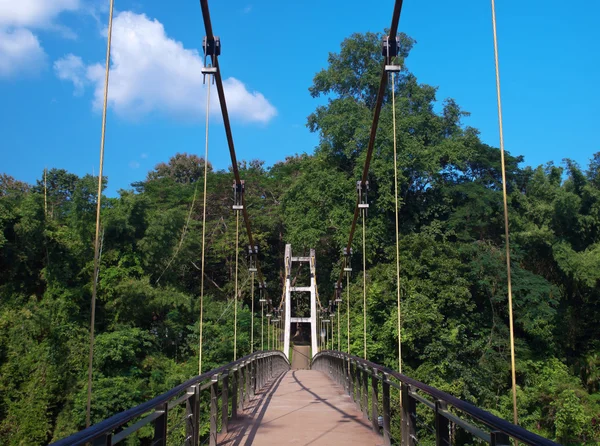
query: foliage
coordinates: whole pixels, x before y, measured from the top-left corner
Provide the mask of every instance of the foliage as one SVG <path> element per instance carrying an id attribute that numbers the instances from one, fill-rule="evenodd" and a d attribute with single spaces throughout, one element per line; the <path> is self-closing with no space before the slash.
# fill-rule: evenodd
<path id="1" fill-rule="evenodd" d="M 477 131 L 460 123 L 466 114 L 452 98 L 439 103 L 436 88 L 420 83 L 404 65 L 395 82 L 399 176 L 402 349 L 403 372 L 511 420 L 506 261 L 499 149 L 481 143 Z M 236 248 L 230 172 L 208 169 L 205 277 L 200 277 L 204 160 L 194 155 L 178 154 L 116 197 L 102 199 L 102 242 L 96 320 L 92 420 L 96 422 L 157 395 L 197 373 L 199 298 L 200 281 L 204 279 L 204 370 L 232 361 L 233 302 Z M 0 444 L 46 444 L 84 427 L 97 178 L 51 169 L 31 187 L 4 174 L 0 178 Z M 587 171 L 568 159 L 560 166 L 519 167 L 523 159 L 506 153 L 510 222 L 520 424 L 543 435 L 570 444 L 600 441 L 600 156 L 594 154 Z M 320 136 L 314 155 L 291 156 L 267 169 L 259 159 L 240 163 L 241 176 L 246 182 L 246 203 L 271 296 L 277 305 L 283 278 L 284 245 L 291 242 L 296 253 L 316 249 L 319 288 L 323 301 L 332 293 L 356 200 L 356 182 L 362 171 L 381 69 L 380 34 L 354 34 L 343 42 L 340 53 L 330 55 L 328 67 L 316 74 L 309 94 L 327 99 L 308 118 L 307 127 Z M 359 225 L 353 245 L 354 273 L 343 297 L 350 296 L 351 353 L 363 352 L 362 262 L 367 264 L 367 347 L 370 360 L 398 368 L 392 122 L 392 94 L 385 94 L 371 168 L 365 259 Z M 240 255 L 240 298 L 238 304 L 238 355 L 250 353 L 251 295 L 252 282 L 244 255 Z M 260 349 L 260 310 L 255 299 L 254 349 Z M 399 63 L 403 63 L 415 42 L 402 34 Z M 346 350 L 346 301 L 341 306 L 341 350 Z M 298 281 L 307 278 L 306 268 L 292 272 Z M 244 254 L 248 237 L 241 231 L 240 254 Z"/>

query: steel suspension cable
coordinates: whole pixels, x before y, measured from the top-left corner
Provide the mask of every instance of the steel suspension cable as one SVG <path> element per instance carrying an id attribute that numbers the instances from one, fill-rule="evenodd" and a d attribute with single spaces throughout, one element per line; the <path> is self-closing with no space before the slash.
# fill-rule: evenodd
<path id="1" fill-rule="evenodd" d="M 385 94 L 388 79 L 384 64 L 382 71 L 379 87 L 373 112 L 373 116 L 366 156 L 360 183 L 360 187 L 365 187 L 367 182 L 370 164 L 374 148 L 376 134 L 377 132 L 380 114 Z M 399 22 L 403 4 L 403 0 L 396 0 L 392 17 L 389 34 L 389 40 L 394 41 L 398 31 Z M 359 203 L 357 199 L 346 249 L 349 254 L 351 247 L 359 215 Z M 337 283 L 338 288 L 341 285 L 343 277 L 343 269 L 340 273 Z"/>
<path id="2" fill-rule="evenodd" d="M 509 229 L 505 161 L 502 112 L 498 50 L 496 19 L 495 6 L 495 0 L 491 0 L 493 37 L 494 44 L 495 67 L 499 132 L 503 194 L 504 219 L 505 227 L 505 237 L 506 257 L 509 321 L 511 360 L 511 374 L 512 388 L 513 410 L 513 418 L 514 424 L 518 424 L 517 396 L 516 383 L 515 355 L 514 336 L 513 310 L 512 297 L 511 272 L 510 252 Z"/>
<path id="3" fill-rule="evenodd" d="M 396 252 L 397 306 L 397 319 L 398 341 L 398 352 L 399 356 L 398 361 L 399 367 L 398 372 L 402 374 L 402 365 L 401 332 L 401 303 L 400 280 L 400 267 L 399 244 L 399 222 L 398 199 L 398 183 L 397 160 L 397 142 L 396 119 L 395 94 L 395 74 L 391 73 L 392 104 L 393 138 L 394 177 L 394 183 L 395 193 L 394 197 L 395 203 L 395 232 Z"/>
<path id="4" fill-rule="evenodd" d="M 232 170 L 235 179 L 236 185 L 240 186 L 242 182 L 240 175 L 235 149 L 225 94 L 220 68 L 217 55 L 213 55 L 212 58 L 213 65 L 216 69 L 216 73 L 214 73 L 214 79 L 216 86 L 229 150 Z M 215 39 L 213 32 L 208 4 L 208 0 L 200 0 L 200 5 L 204 23 L 207 41 L 214 41 Z M 242 194 L 242 213 L 247 233 L 249 246 L 255 246 L 249 216 L 247 210 L 244 194 Z M 258 259 L 256 263 L 257 271 L 257 276 L 261 284 L 265 282 Z M 265 295 L 267 290 L 264 289 Z"/>
<path id="5" fill-rule="evenodd" d="M 208 154 L 209 142 L 209 123 L 210 101 L 211 84 L 212 79 L 210 75 L 208 76 L 206 107 L 206 120 L 205 124 L 206 128 L 205 137 L 204 179 L 203 180 L 203 208 L 201 258 L 201 275 L 200 298 L 199 332 L 199 375 L 202 374 L 202 358 L 203 336 L 203 308 L 204 286 L 205 262 L 205 247 L 206 225 L 207 193 Z"/>
<path id="6" fill-rule="evenodd" d="M 239 211 L 236 211 L 236 227 L 235 250 L 235 268 L 234 307 L 234 361 L 238 360 L 237 359 L 237 318 L 238 296 L 238 281 L 239 259 Z"/>
<path id="7" fill-rule="evenodd" d="M 110 0 L 106 59 L 102 121 L 100 151 L 98 186 L 96 214 L 95 239 L 94 246 L 94 267 L 92 281 L 91 315 L 90 328 L 90 339 L 88 369 L 87 397 L 86 418 L 86 427 L 90 427 L 91 419 L 92 378 L 95 335 L 95 316 L 98 278 L 100 245 L 99 241 L 101 205 L 103 178 L 103 171 L 105 140 L 109 80 L 113 14 L 114 8 L 114 0 Z"/>

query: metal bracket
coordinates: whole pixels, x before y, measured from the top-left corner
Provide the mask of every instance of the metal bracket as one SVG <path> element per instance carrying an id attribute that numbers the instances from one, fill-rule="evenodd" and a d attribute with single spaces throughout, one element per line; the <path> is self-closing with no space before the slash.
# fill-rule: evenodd
<path id="1" fill-rule="evenodd" d="M 266 295 L 266 282 L 262 281 L 263 282 L 259 282 L 259 302 L 261 302 L 263 304 L 267 302 Z"/>
<path id="2" fill-rule="evenodd" d="M 258 254 L 258 246 L 248 246 L 248 266 L 249 264 L 248 270 L 249 272 L 254 273 L 258 272 L 258 258 L 257 260 Z M 259 286 L 260 288 L 260 284 L 259 282 Z"/>
<path id="3" fill-rule="evenodd" d="M 369 182 L 365 180 L 364 186 L 362 181 L 357 181 L 358 203 L 358 208 L 364 210 L 364 216 L 366 216 L 367 210 L 369 208 L 368 199 Z"/>
<path id="4" fill-rule="evenodd" d="M 394 40 L 390 40 L 389 36 L 384 36 L 382 44 L 382 54 L 385 58 L 385 72 L 400 72 L 402 69 L 401 65 L 393 64 L 392 61 L 398 54 L 400 43 L 400 39 L 397 35 Z"/>
<path id="5" fill-rule="evenodd" d="M 206 75 L 213 75 L 217 73 L 216 61 L 221 52 L 221 45 L 219 37 L 215 36 L 210 40 L 205 36 L 203 40 L 204 62 L 201 71 L 203 74 L 203 83 L 205 83 Z M 207 64 L 207 57 L 211 56 L 211 64 Z M 214 83 L 214 76 L 213 81 Z"/>
<path id="6" fill-rule="evenodd" d="M 348 250 L 345 246 L 343 253 L 345 260 L 345 265 L 343 271 L 347 273 L 352 273 L 351 258 L 353 252 L 351 247 L 349 252 L 348 254 Z"/>
<path id="7" fill-rule="evenodd" d="M 240 211 L 244 209 L 243 202 L 243 194 L 245 190 L 245 183 L 242 179 L 240 183 L 234 182 L 232 187 L 234 192 L 234 203 L 232 207 L 234 211 Z"/>
<path id="8" fill-rule="evenodd" d="M 341 303 L 342 301 L 342 291 L 343 287 L 341 283 L 336 283 L 335 286 L 335 303 Z"/>

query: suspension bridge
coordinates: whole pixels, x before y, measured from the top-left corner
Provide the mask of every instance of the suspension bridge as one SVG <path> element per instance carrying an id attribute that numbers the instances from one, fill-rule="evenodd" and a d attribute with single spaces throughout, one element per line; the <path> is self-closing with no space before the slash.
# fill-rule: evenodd
<path id="1" fill-rule="evenodd" d="M 396 157 L 395 75 L 402 70 L 398 61 L 399 39 L 397 35 L 403 0 L 395 0 L 389 33 L 382 42 L 383 63 L 362 177 L 356 182 L 357 198 L 347 244 L 341 256 L 339 277 L 334 287 L 334 295 L 326 301 L 319 294 L 317 280 L 317 260 L 313 249 L 308 256 L 294 255 L 292 246 L 287 244 L 284 256 L 285 272 L 281 297 L 277 302 L 269 297 L 244 197 L 246 185 L 240 175 L 219 62 L 221 42 L 214 34 L 207 0 L 200 0 L 205 30 L 203 73 L 207 87 L 206 133 L 200 302 L 198 375 L 151 400 L 92 425 L 90 419 L 92 401 L 92 370 L 94 347 L 94 324 L 97 287 L 93 283 L 88 377 L 87 428 L 54 444 L 58 446 L 91 444 L 106 446 L 128 443 L 142 429 L 153 438 L 148 444 L 220 445 L 317 444 L 414 445 L 421 443 L 441 446 L 457 444 L 477 444 L 506 445 L 522 443 L 532 445 L 557 444 L 517 425 L 515 365 L 506 189 L 504 185 L 504 202 L 514 417 L 511 423 L 465 401 L 402 374 L 400 274 L 398 239 L 398 185 Z M 237 305 L 234 305 L 234 362 L 209 371 L 202 370 L 206 197 L 206 169 L 208 165 L 208 127 L 211 85 L 216 87 L 231 159 L 236 225 L 235 300 L 238 296 L 240 216 L 246 231 L 248 267 L 252 282 L 251 309 L 252 314 L 251 345 L 254 349 L 255 282 L 258 281 L 262 349 L 238 359 L 237 340 Z M 382 105 L 389 83 L 391 87 L 394 135 L 394 180 L 396 203 L 396 251 L 398 334 L 398 369 L 394 370 L 369 361 L 367 337 L 366 266 L 363 252 L 363 356 L 350 355 L 350 298 L 343 299 L 344 277 L 348 294 L 353 240 L 360 220 L 364 250 L 368 207 L 369 172 Z M 98 276 L 100 215 L 113 8 L 113 0 L 110 5 L 96 222 L 94 277 Z M 494 0 L 491 1 L 495 51 L 503 181 L 505 185 L 504 156 Z M 299 284 L 291 279 L 293 265 L 307 265 L 310 275 L 308 283 Z M 347 325 L 347 352 L 340 351 L 340 323 Z M 303 312 L 298 307 L 299 301 L 304 303 Z"/>

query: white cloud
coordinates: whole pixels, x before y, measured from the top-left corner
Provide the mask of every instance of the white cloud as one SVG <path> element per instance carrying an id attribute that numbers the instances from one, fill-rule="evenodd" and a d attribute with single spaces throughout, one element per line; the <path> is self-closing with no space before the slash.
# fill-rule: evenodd
<path id="1" fill-rule="evenodd" d="M 84 90 L 86 79 L 86 67 L 81 58 L 72 54 L 70 54 L 54 62 L 54 69 L 57 77 L 62 80 L 70 80 L 74 85 L 74 94 L 78 96 L 82 94 Z"/>
<path id="2" fill-rule="evenodd" d="M 113 23 L 111 66 L 109 94 L 109 105 L 120 115 L 135 118 L 155 112 L 188 119 L 199 119 L 205 112 L 206 88 L 203 84 L 201 71 L 203 64 L 203 60 L 198 51 L 184 48 L 182 43 L 169 38 L 166 34 L 163 26 L 158 20 L 150 20 L 147 16 L 126 11 L 118 14 Z M 267 123 L 277 114 L 276 110 L 261 93 L 249 91 L 242 82 L 234 78 L 229 78 L 224 81 L 225 92 L 231 116 L 245 121 Z M 85 80 L 94 86 L 94 108 L 101 108 L 104 89 L 104 65 L 94 64 L 86 67 Z M 60 78 L 71 80 L 77 90 L 80 81 L 83 77 L 77 65 L 70 67 L 67 59 L 73 60 L 74 56 L 70 55 L 56 62 L 59 66 L 71 68 L 68 72 L 56 73 Z M 213 114 L 219 111 L 217 97 L 215 93 L 211 98 Z"/>
<path id="3" fill-rule="evenodd" d="M 36 74 L 44 65 L 46 60 L 46 56 L 36 36 L 26 29 L 20 28 L 8 31 L 0 28 L 0 76 L 5 78 L 14 76 L 18 73 L 25 74 Z"/>
<path id="4" fill-rule="evenodd" d="M 251 12 L 253 7 L 251 6 L 253 5 L 248 5 L 241 11 L 245 14 L 247 14 Z"/>
<path id="5" fill-rule="evenodd" d="M 46 55 L 40 43 L 39 38 L 30 30 L 40 28 L 56 31 L 68 38 L 74 38 L 74 34 L 70 29 L 54 22 L 57 16 L 64 11 L 74 11 L 80 7 L 80 0 L 0 0 L 0 77 L 12 77 L 18 74 L 31 74 L 39 71 L 45 65 Z"/>
<path id="6" fill-rule="evenodd" d="M 136 161 L 130 161 L 129 163 L 129 167 L 133 169 L 136 169 L 140 167 L 140 163 Z"/>
<path id="7" fill-rule="evenodd" d="M 0 0 L 0 25 L 20 27 L 48 27 L 56 17 L 63 11 L 72 11 L 77 10 L 80 6 L 80 0 Z"/>

